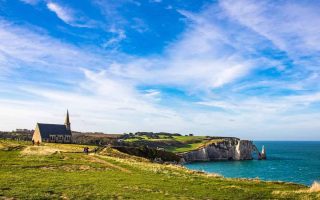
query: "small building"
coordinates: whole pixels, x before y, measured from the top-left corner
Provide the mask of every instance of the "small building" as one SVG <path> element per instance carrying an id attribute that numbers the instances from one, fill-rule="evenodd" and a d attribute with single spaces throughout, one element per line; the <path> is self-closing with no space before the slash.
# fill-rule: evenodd
<path id="1" fill-rule="evenodd" d="M 67 113 L 64 124 L 51 124 L 37 123 L 36 126 L 32 139 L 35 143 L 49 142 L 58 143 L 71 143 L 72 141 L 71 124 L 69 118 L 69 114 L 67 110 Z"/>

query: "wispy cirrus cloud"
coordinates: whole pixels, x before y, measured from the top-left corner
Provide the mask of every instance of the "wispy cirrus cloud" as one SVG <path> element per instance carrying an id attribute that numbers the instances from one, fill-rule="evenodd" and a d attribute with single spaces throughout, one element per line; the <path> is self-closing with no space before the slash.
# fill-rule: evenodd
<path id="1" fill-rule="evenodd" d="M 320 30 L 316 28 L 320 25 L 319 21 L 320 15 L 317 11 L 320 7 L 320 4 L 316 3 L 311 5 L 303 1 L 282 1 L 276 3 L 272 1 L 262 1 L 244 0 L 238 1 L 222 0 L 219 5 L 225 10 L 226 14 L 243 25 L 251 29 L 269 40 L 280 49 L 286 51 L 290 56 L 299 57 L 299 54 L 306 55 L 314 54 L 320 50 L 319 46 L 317 45 L 320 41 Z"/>
<path id="2" fill-rule="evenodd" d="M 118 29 L 114 27 L 110 27 L 112 28 L 108 31 L 114 35 L 110 38 L 104 43 L 102 45 L 103 48 L 107 48 L 118 49 L 119 47 L 119 43 L 120 43 L 127 38 L 125 31 L 122 29 Z"/>
<path id="3" fill-rule="evenodd" d="M 40 72 L 49 72 L 58 76 L 61 75 L 58 70 L 62 70 L 71 72 L 78 68 L 86 65 L 93 64 L 100 67 L 107 63 L 107 58 L 102 59 L 99 55 L 84 51 L 80 51 L 74 46 L 69 44 L 63 43 L 59 39 L 54 39 L 47 35 L 43 32 L 31 31 L 27 29 L 18 27 L 6 21 L 0 21 L 0 36 L 6 40 L 0 40 L 0 53 L 2 60 L 2 68 L 15 69 L 15 74 L 25 73 L 24 69 L 33 70 Z M 21 37 L 22 34 L 25 37 Z"/>
<path id="4" fill-rule="evenodd" d="M 248 97 L 241 100 L 238 98 L 235 99 L 233 98 L 221 100 L 222 99 L 197 102 L 197 104 L 212 107 L 220 108 L 228 112 L 239 113 L 252 113 L 252 114 L 258 110 L 262 113 L 266 115 L 271 114 L 284 114 L 288 112 L 300 111 L 306 108 L 315 103 L 320 103 L 320 92 L 315 93 L 300 95 L 296 95 L 273 97 L 272 99 L 264 97 L 265 98 L 253 97 Z"/>
<path id="5" fill-rule="evenodd" d="M 111 35 L 101 46 L 105 48 L 110 48 L 113 50 L 118 49 L 122 42 L 126 40 L 130 32 L 136 32 L 142 34 L 149 31 L 149 27 L 145 20 L 140 18 L 141 12 L 136 13 L 133 17 L 128 18 L 124 17 L 121 11 L 126 10 L 126 13 L 128 8 L 136 11 L 140 7 L 142 3 L 138 1 L 132 0 L 121 0 L 117 1 L 101 0 L 94 0 L 93 3 L 100 11 L 100 12 L 104 17 L 104 25 L 106 29 Z"/>
<path id="6" fill-rule="evenodd" d="M 34 5 L 35 5 L 41 0 L 19 0 L 27 4 Z"/>
<path id="7" fill-rule="evenodd" d="M 149 0 L 149 2 L 154 3 L 161 3 L 163 1 L 161 0 Z"/>
<path id="8" fill-rule="evenodd" d="M 86 28 L 90 28 L 94 27 L 96 23 L 92 20 L 86 19 L 74 10 L 66 6 L 63 6 L 55 2 L 49 1 L 46 4 L 47 8 L 51 11 L 55 13 L 58 18 L 67 24 L 72 26 Z"/>
<path id="9" fill-rule="evenodd" d="M 246 59 L 242 56 L 242 52 L 229 51 L 229 49 L 235 48 L 228 35 L 223 34 L 221 30 L 210 21 L 207 13 L 198 15 L 185 11 L 178 11 L 191 22 L 186 31 L 174 42 L 168 45 L 163 55 L 144 58 L 131 59 L 127 62 L 115 63 L 117 71 L 112 70 L 111 72 L 121 77 L 133 79 L 142 84 L 148 84 L 148 83 L 179 87 L 193 92 L 200 91 L 207 91 L 212 89 L 219 88 L 236 81 L 247 75 L 254 67 L 254 59 L 250 60 Z M 237 44 L 237 48 L 241 45 Z"/>
<path id="10" fill-rule="evenodd" d="M 73 22 L 76 19 L 74 19 L 72 11 L 69 9 L 61 6 L 56 3 L 50 2 L 48 2 L 47 5 L 48 9 L 55 13 L 60 19 L 69 24 Z"/>

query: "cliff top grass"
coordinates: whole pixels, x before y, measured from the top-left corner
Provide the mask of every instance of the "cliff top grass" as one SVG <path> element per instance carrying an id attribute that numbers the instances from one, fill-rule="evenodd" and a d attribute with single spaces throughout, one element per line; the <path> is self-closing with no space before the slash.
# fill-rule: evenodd
<path id="1" fill-rule="evenodd" d="M 125 142 L 132 143 L 140 144 L 144 144 L 159 147 L 161 147 L 168 151 L 175 153 L 181 153 L 191 151 L 203 147 L 207 145 L 224 141 L 224 139 L 222 138 L 213 138 L 209 139 L 205 136 L 172 136 L 170 137 L 165 135 L 161 135 L 157 136 L 160 138 L 151 138 L 147 136 L 143 135 L 141 136 L 134 136 L 125 140 Z"/>
<path id="2" fill-rule="evenodd" d="M 207 174 L 189 170 L 181 166 L 157 164 L 144 159 L 122 153 L 110 148 L 106 148 L 96 154 L 91 153 L 87 155 L 82 153 L 83 145 L 63 144 L 45 144 L 38 147 L 25 142 L 4 141 L 0 140 L 0 199 L 320 199 L 320 192 L 312 192 L 308 187 L 297 184 L 277 182 L 266 182 L 258 180 L 236 179 L 224 178 L 214 174 Z M 37 149 L 46 150 L 51 153 L 42 154 Z M 33 153 L 25 154 L 24 149 L 29 149 Z M 54 153 L 48 149 L 55 149 Z"/>

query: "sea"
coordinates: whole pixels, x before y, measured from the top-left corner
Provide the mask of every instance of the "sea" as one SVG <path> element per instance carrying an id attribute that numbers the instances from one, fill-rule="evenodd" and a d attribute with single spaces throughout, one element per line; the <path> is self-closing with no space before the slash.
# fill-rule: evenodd
<path id="1" fill-rule="evenodd" d="M 320 141 L 256 141 L 255 144 L 261 152 L 262 145 L 264 144 L 267 156 L 267 160 L 259 160 L 235 161 L 223 161 L 201 162 L 190 163 L 185 165 L 187 168 L 213 173 L 217 173 L 222 175 L 225 177 L 252 178 L 258 178 L 262 180 L 293 182 L 310 186 L 315 181 L 320 181 Z"/>

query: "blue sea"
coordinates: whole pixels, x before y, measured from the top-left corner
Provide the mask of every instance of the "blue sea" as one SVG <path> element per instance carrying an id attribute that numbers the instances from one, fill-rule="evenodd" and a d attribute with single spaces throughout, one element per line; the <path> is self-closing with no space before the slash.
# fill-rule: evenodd
<path id="1" fill-rule="evenodd" d="M 232 161 L 204 162 L 199 162 L 187 164 L 185 166 L 191 169 L 217 173 L 227 177 L 255 178 L 257 177 L 263 180 L 267 180 L 293 182 L 307 185 L 311 185 L 315 181 L 320 181 L 320 141 L 314 142 L 307 142 L 267 141 L 261 141 L 257 142 L 254 142 L 260 151 L 263 144 L 264 145 L 267 153 L 267 160 Z"/>

